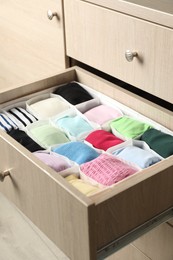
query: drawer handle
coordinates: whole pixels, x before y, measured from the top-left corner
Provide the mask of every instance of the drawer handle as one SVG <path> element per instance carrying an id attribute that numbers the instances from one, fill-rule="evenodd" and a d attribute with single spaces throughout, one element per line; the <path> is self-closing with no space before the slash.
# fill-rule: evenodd
<path id="1" fill-rule="evenodd" d="M 133 58 L 138 56 L 137 52 L 129 51 L 131 50 L 126 50 L 125 53 L 126 60 L 129 62 L 133 61 Z"/>
<path id="2" fill-rule="evenodd" d="M 53 12 L 50 10 L 47 11 L 47 16 L 49 20 L 52 20 L 55 15 L 59 20 L 58 14 L 55 12 Z"/>
<path id="3" fill-rule="evenodd" d="M 10 171 L 8 169 L 7 171 L 1 172 L 0 173 L 0 181 L 3 182 L 5 178 L 5 177 L 10 175 Z"/>

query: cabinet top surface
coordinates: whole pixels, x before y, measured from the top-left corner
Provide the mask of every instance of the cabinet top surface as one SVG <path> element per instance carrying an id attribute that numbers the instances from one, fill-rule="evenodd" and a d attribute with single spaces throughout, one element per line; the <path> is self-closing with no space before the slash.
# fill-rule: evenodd
<path id="1" fill-rule="evenodd" d="M 88 2 L 108 8 L 117 11 L 124 13 L 146 20 L 162 25 L 172 28 L 173 28 L 173 1 L 171 0 L 120 0 L 86 0 L 86 2 Z"/>

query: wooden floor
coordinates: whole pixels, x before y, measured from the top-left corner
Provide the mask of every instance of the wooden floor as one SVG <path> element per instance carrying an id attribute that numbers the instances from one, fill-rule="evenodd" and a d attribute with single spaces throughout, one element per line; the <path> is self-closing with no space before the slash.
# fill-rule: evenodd
<path id="1" fill-rule="evenodd" d="M 12 204 L 0 193 L 0 260 L 60 260 L 67 260 L 69 259 L 34 225 Z"/>

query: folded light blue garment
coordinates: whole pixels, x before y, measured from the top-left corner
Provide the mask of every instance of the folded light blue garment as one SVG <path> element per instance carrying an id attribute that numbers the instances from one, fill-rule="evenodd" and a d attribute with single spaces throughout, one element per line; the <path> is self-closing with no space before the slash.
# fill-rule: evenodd
<path id="1" fill-rule="evenodd" d="M 138 147 L 134 146 L 127 146 L 127 147 L 119 149 L 113 152 L 113 155 L 115 155 L 120 158 L 125 160 L 136 164 L 140 167 L 142 168 L 146 168 L 160 161 L 161 160 L 159 156 L 153 154 L 151 151 L 142 149 Z"/>
<path id="2" fill-rule="evenodd" d="M 72 136 L 76 137 L 82 134 L 89 132 L 93 130 L 93 128 L 85 119 L 78 115 L 74 115 L 76 116 L 66 116 L 57 120 L 56 122 L 57 126 L 63 128 L 65 132 L 71 135 Z"/>
<path id="3" fill-rule="evenodd" d="M 96 158 L 100 155 L 96 150 L 84 143 L 79 141 L 77 142 L 72 142 L 66 143 L 57 147 L 53 149 L 53 152 L 55 152 L 62 155 L 67 157 L 69 159 L 76 162 L 76 163 L 81 164 L 92 160 Z"/>

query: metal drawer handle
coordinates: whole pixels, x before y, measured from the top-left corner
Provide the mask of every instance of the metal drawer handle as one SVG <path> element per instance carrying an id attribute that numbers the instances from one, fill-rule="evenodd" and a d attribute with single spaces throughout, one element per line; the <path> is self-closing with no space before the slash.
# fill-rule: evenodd
<path id="1" fill-rule="evenodd" d="M 126 60 L 129 62 L 133 61 L 133 58 L 138 56 L 137 52 L 133 51 L 135 52 L 128 50 L 126 50 L 125 53 Z"/>
<path id="2" fill-rule="evenodd" d="M 3 182 L 5 178 L 5 177 L 10 175 L 10 171 L 8 169 L 7 171 L 1 172 L 0 173 L 0 181 Z"/>
<path id="3" fill-rule="evenodd" d="M 48 19 L 52 20 L 54 16 L 57 16 L 58 18 L 58 16 L 57 12 L 52 12 L 50 9 L 49 11 L 48 9 L 47 14 Z"/>

